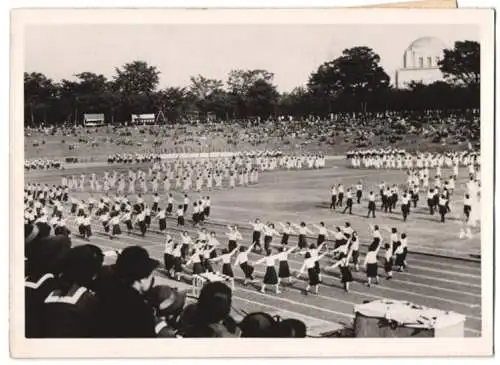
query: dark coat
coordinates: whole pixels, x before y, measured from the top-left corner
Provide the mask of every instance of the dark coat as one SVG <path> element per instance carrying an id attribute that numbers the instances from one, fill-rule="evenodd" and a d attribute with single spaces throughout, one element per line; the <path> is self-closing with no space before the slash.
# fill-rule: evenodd
<path id="1" fill-rule="evenodd" d="M 99 301 L 99 306 L 97 313 L 99 327 L 96 334 L 97 338 L 146 338 L 157 337 L 155 330 L 156 319 L 153 308 L 145 299 L 143 295 L 130 286 L 126 285 L 110 274 L 106 278 L 102 278 L 100 284 L 95 288 Z"/>

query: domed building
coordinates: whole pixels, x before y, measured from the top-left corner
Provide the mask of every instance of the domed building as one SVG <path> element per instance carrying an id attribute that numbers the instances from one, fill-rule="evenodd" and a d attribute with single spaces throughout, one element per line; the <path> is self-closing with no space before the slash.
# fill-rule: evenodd
<path id="1" fill-rule="evenodd" d="M 395 79 L 397 88 L 405 88 L 410 82 L 420 82 L 427 84 L 444 79 L 442 72 L 439 69 L 438 63 L 443 56 L 443 52 L 446 46 L 441 40 L 433 37 L 422 37 L 412 42 L 403 54 L 403 63 L 402 68 L 397 70 Z"/>

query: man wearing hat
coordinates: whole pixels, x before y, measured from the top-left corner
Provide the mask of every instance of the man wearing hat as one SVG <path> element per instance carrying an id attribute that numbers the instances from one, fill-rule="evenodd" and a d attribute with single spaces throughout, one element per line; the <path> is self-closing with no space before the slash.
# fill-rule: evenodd
<path id="1" fill-rule="evenodd" d="M 159 263 L 150 257 L 147 251 L 139 246 L 129 246 L 122 251 L 118 257 L 116 263 L 111 269 L 111 273 L 105 282 L 103 282 L 97 292 L 99 300 L 98 319 L 99 326 L 98 337 L 107 338 L 141 338 L 158 337 L 155 328 L 157 323 L 152 304 L 147 301 L 146 295 L 154 284 L 153 272 Z"/>

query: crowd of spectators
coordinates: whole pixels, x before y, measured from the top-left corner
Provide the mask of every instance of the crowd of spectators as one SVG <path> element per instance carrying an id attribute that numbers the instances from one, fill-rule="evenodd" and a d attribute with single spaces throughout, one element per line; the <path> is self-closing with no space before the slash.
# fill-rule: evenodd
<path id="1" fill-rule="evenodd" d="M 265 121 L 258 121 L 250 119 L 222 121 L 211 123 L 194 122 L 186 124 L 169 124 L 158 126 L 134 126 L 118 125 L 95 128 L 87 128 L 70 126 L 35 129 L 26 129 L 25 135 L 42 141 L 49 136 L 58 136 L 76 139 L 78 144 L 93 146 L 97 148 L 105 144 L 111 144 L 153 149 L 158 152 L 171 152 L 218 151 L 264 149 L 270 150 L 277 149 L 285 151 L 300 149 L 304 152 L 317 152 L 318 148 L 322 150 L 335 150 L 343 146 L 347 149 L 371 147 L 408 147 L 403 146 L 410 136 L 427 145 L 467 145 L 467 143 L 478 143 L 480 138 L 480 122 L 478 109 L 461 111 L 429 111 L 424 113 L 402 112 L 370 113 L 341 113 L 333 114 L 326 118 L 313 117 L 297 119 L 286 117 L 275 118 Z"/>
<path id="2" fill-rule="evenodd" d="M 54 235 L 47 223 L 25 225 L 25 333 L 27 338 L 121 338 L 196 337 L 306 337 L 306 325 L 297 319 L 282 319 L 263 312 L 244 314 L 238 321 L 233 317 L 232 291 L 226 284 L 219 282 L 208 283 L 202 289 L 198 298 L 190 298 L 184 292 L 160 283 L 157 269 L 159 262 L 149 256 L 148 252 L 140 246 L 130 246 L 119 252 L 103 252 L 98 246 L 87 244 L 73 247 L 70 237 L 64 234 Z M 107 257 L 113 257 L 110 264 Z"/>

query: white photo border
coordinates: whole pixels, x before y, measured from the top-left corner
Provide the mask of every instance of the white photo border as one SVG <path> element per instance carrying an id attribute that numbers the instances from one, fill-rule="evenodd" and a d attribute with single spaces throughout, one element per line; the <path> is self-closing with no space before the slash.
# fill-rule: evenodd
<path id="1" fill-rule="evenodd" d="M 10 340 L 11 356 L 18 358 L 196 358 L 299 357 L 320 358 L 324 357 L 427 356 L 490 356 L 493 351 L 493 243 L 494 175 L 492 167 L 494 160 L 494 11 L 487 9 L 324 9 L 319 10 L 297 9 L 206 10 L 126 9 L 18 9 L 11 12 L 11 84 L 10 139 Z M 390 347 L 386 339 L 223 339 L 149 339 L 81 340 L 25 339 L 24 334 L 24 309 L 23 229 L 23 218 L 24 154 L 23 113 L 24 31 L 26 26 L 32 24 L 90 24 L 317 24 L 412 24 L 458 24 L 477 25 L 479 29 L 481 49 L 481 156 L 482 210 L 481 231 L 482 335 L 478 338 L 390 339 Z"/>

